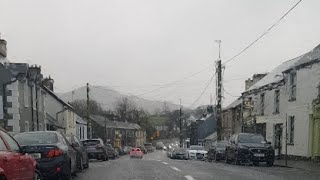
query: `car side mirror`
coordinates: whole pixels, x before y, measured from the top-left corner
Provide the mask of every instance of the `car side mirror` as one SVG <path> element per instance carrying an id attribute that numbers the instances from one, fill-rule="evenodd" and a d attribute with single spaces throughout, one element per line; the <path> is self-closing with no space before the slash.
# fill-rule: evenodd
<path id="1" fill-rule="evenodd" d="M 20 153 L 22 154 L 26 154 L 26 147 L 24 146 L 22 147 L 20 147 Z"/>

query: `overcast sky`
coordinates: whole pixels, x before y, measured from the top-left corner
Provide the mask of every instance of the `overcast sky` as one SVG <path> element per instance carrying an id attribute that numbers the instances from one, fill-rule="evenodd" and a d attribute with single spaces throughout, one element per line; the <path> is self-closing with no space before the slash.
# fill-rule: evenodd
<path id="1" fill-rule="evenodd" d="M 222 39 L 222 61 L 226 61 L 263 33 L 299 0 L 284 0 L 278 1 L 260 0 L 128 0 L 31 0 L 0 0 L 0 30 L 2 37 L 8 41 L 8 57 L 11 62 L 24 62 L 41 65 L 44 76 L 51 75 L 55 82 L 56 92 L 65 92 L 81 86 L 88 82 L 93 85 L 108 86 L 125 93 L 137 95 L 174 81 L 211 66 L 212 68 L 169 87 L 163 88 L 143 96 L 150 99 L 165 100 L 177 103 L 181 97 L 184 106 L 188 106 L 198 97 L 213 73 L 213 65 L 218 56 L 218 47 L 213 40 Z M 309 51 L 320 43 L 319 0 L 304 0 L 275 28 L 251 48 L 232 62 L 226 65 L 224 73 L 224 89 L 234 96 L 239 96 L 244 89 L 244 80 L 256 73 L 268 72 L 281 63 Z M 213 82 L 195 106 L 210 103 L 210 94 L 215 94 L 215 82 Z M 225 93 L 225 106 L 236 98 Z"/>

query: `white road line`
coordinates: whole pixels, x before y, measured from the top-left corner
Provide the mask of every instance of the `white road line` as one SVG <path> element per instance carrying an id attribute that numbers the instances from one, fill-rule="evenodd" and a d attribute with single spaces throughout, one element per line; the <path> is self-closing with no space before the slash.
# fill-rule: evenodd
<path id="1" fill-rule="evenodd" d="M 180 172 L 181 170 L 173 166 L 170 166 L 171 168 L 175 170 Z"/>
<path id="2" fill-rule="evenodd" d="M 188 180 L 195 180 L 192 176 L 188 175 L 187 175 L 184 177 Z"/>
<path id="3" fill-rule="evenodd" d="M 161 162 L 164 164 L 169 164 L 166 162 Z"/>

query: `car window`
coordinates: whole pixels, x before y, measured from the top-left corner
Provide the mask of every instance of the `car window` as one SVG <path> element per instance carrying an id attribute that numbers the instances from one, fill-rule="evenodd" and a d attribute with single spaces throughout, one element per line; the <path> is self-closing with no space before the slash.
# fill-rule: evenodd
<path id="1" fill-rule="evenodd" d="M 58 139 L 56 133 L 50 132 L 33 132 L 31 133 L 22 133 L 14 135 L 14 137 L 19 144 L 22 145 L 30 145 L 47 144 L 54 144 L 58 142 Z"/>
<path id="2" fill-rule="evenodd" d="M 0 131 L 1 134 L 4 140 L 7 141 L 7 142 L 9 146 L 12 151 L 19 152 L 20 150 L 20 148 L 17 142 L 10 136 L 6 133 L 2 131 Z"/>
<path id="3" fill-rule="evenodd" d="M 0 138 L 0 151 L 7 151 L 7 147 L 6 147 L 5 143 L 4 143 L 2 138 Z"/>
<path id="4" fill-rule="evenodd" d="M 78 140 L 76 136 L 73 136 L 73 138 L 74 142 L 78 144 L 80 147 L 82 145 L 79 140 Z"/>

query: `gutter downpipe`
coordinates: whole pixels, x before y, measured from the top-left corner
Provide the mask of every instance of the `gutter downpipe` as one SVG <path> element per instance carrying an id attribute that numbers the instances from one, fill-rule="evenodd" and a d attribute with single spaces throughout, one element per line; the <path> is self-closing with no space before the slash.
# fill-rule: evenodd
<path id="1" fill-rule="evenodd" d="M 64 109 L 56 113 L 56 119 L 59 124 L 59 120 L 58 116 L 61 112 L 62 113 L 68 109 L 64 106 L 63 108 Z"/>

